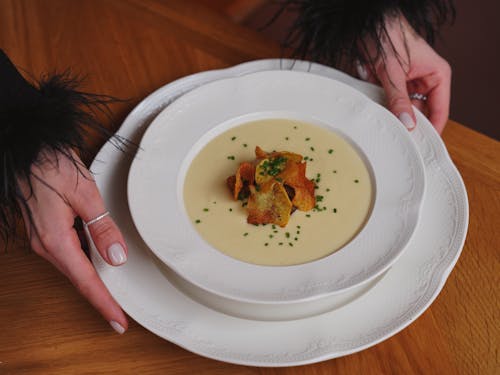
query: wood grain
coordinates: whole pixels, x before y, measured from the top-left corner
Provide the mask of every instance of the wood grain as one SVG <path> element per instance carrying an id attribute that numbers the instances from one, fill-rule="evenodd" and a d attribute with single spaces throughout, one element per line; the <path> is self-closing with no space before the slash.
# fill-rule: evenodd
<path id="1" fill-rule="evenodd" d="M 94 310 L 52 266 L 29 251 L 22 240 L 9 243 L 0 255 L 0 374 L 258 374 L 496 374 L 499 369 L 499 273 L 500 150 L 499 143 L 451 121 L 443 134 L 446 145 L 466 184 L 470 203 L 470 228 L 463 253 L 442 292 L 433 305 L 414 323 L 402 332 L 380 344 L 356 354 L 308 366 L 273 369 L 236 366 L 200 357 L 157 337 L 132 321 L 126 335 L 117 336 Z M 280 56 L 281 50 L 272 43 L 194 1 L 112 0 L 99 1 L 41 0 L 0 0 L 0 45 L 18 66 L 37 76 L 47 71 L 71 69 L 87 76 L 85 89 L 129 99 L 113 106 L 111 119 L 102 119 L 110 129 L 115 130 L 129 111 L 150 92 L 166 83 L 182 76 L 204 70 L 222 68 L 248 60 Z M 94 153 L 104 140 L 93 137 L 89 140 Z"/>

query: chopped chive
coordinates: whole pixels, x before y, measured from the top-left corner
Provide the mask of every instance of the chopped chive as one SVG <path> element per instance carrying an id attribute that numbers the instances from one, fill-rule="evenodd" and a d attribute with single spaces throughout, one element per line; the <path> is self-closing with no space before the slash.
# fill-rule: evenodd
<path id="1" fill-rule="evenodd" d="M 234 210 L 231 208 L 229 208 L 229 211 L 232 212 Z"/>
<path id="2" fill-rule="evenodd" d="M 289 137 L 285 137 L 285 140 L 289 140 Z"/>
<path id="3" fill-rule="evenodd" d="M 274 224 L 272 224 L 272 229 L 276 229 L 276 225 Z"/>
<path id="4" fill-rule="evenodd" d="M 337 172 L 337 170 L 333 170 L 333 173 L 336 174 Z"/>
<path id="5" fill-rule="evenodd" d="M 233 136 L 231 139 L 231 141 L 234 141 L 236 138 L 236 136 Z"/>
<path id="6" fill-rule="evenodd" d="M 309 158 L 309 162 L 310 160 L 311 162 L 315 160 L 313 158 Z"/>
<path id="7" fill-rule="evenodd" d="M 315 151 L 315 148 L 314 147 L 310 147 L 311 152 L 312 151 Z"/>
<path id="8" fill-rule="evenodd" d="M 208 208 L 204 208 L 203 211 L 207 212 L 210 210 Z"/>
<path id="9" fill-rule="evenodd" d="M 273 233 L 278 233 L 278 231 L 276 230 L 274 230 Z"/>
<path id="10" fill-rule="evenodd" d="M 310 214 L 306 214 L 306 217 L 310 218 L 312 216 Z"/>
<path id="11" fill-rule="evenodd" d="M 296 228 L 300 229 L 302 227 L 299 225 L 297 225 Z"/>
<path id="12" fill-rule="evenodd" d="M 274 237 L 271 233 L 269 236 L 269 238 L 273 238 Z"/>
<path id="13" fill-rule="evenodd" d="M 335 208 L 333 208 L 333 213 L 337 213 L 337 209 Z"/>
<path id="14" fill-rule="evenodd" d="M 293 247 L 293 243 L 289 242 L 289 244 L 288 242 L 289 246 Z"/>
<path id="15" fill-rule="evenodd" d="M 242 235 L 244 236 L 248 236 L 248 232 L 246 232 Z"/>
<path id="16" fill-rule="evenodd" d="M 296 234 L 299 235 L 300 233 L 300 231 L 297 231 Z"/>
<path id="17" fill-rule="evenodd" d="M 359 183 L 359 180 L 357 179 L 354 180 L 355 183 Z"/>
<path id="18" fill-rule="evenodd" d="M 288 232 L 285 233 L 286 238 L 289 238 L 290 237 L 290 233 Z"/>
<path id="19" fill-rule="evenodd" d="M 201 220 L 198 219 L 196 220 L 195 221 L 196 224 L 201 223 Z"/>
<path id="20" fill-rule="evenodd" d="M 247 147 L 248 146 L 245 142 L 243 145 L 243 147 Z"/>
<path id="21" fill-rule="evenodd" d="M 333 149 L 329 149 L 328 152 L 330 154 L 332 154 L 334 150 Z"/>
<path id="22" fill-rule="evenodd" d="M 325 196 L 320 195 L 316 195 L 316 201 L 319 202 L 323 201 L 324 197 Z"/>
<path id="23" fill-rule="evenodd" d="M 305 161 L 309 160 L 309 158 L 310 157 L 306 156 L 304 158 Z"/>
<path id="24" fill-rule="evenodd" d="M 298 241 L 298 238 L 296 237 L 293 239 L 296 241 Z"/>
<path id="25" fill-rule="evenodd" d="M 266 243 L 265 242 L 264 246 L 268 246 L 270 244 Z"/>
<path id="26" fill-rule="evenodd" d="M 326 192 L 329 192 L 330 190 L 330 188 L 326 188 Z"/>
<path id="27" fill-rule="evenodd" d="M 283 242 L 279 242 L 278 245 L 281 246 L 283 245 Z"/>
<path id="28" fill-rule="evenodd" d="M 297 126 L 294 126 L 293 129 L 297 129 Z"/>
<path id="29" fill-rule="evenodd" d="M 304 141 L 309 141 L 311 139 L 308 137 L 304 139 L 306 140 Z"/>
<path id="30" fill-rule="evenodd" d="M 231 160 L 235 160 L 235 156 L 231 155 L 226 157 L 228 158 L 226 159 Z"/>

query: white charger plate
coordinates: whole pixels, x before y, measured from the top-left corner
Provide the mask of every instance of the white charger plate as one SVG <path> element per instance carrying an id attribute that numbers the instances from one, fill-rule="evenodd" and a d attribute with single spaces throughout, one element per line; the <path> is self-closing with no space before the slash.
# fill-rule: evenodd
<path id="1" fill-rule="evenodd" d="M 358 91 L 341 82 L 306 72 L 290 71 L 266 71 L 216 81 L 202 86 L 182 96 L 162 111 L 147 129 L 140 143 L 140 148 L 130 168 L 128 183 L 128 202 L 134 223 L 145 242 L 158 258 L 190 282 L 213 293 L 235 300 L 279 304 L 310 300 L 345 291 L 369 281 L 386 271 L 401 254 L 416 228 L 425 185 L 423 162 L 408 132 L 390 112 Z M 374 192 L 373 205 L 369 218 L 360 232 L 340 250 L 319 260 L 294 266 L 277 267 L 263 266 L 243 262 L 228 256 L 209 245 L 197 232 L 186 212 L 182 195 L 185 175 L 192 160 L 205 145 L 218 135 L 244 123 L 266 118 L 285 118 L 317 124 L 342 135 L 359 150 L 372 172 Z"/>
<path id="2" fill-rule="evenodd" d="M 109 209 L 125 236 L 129 249 L 129 260 L 124 266 L 116 267 L 107 265 L 92 245 L 91 250 L 92 260 L 100 276 L 114 297 L 131 317 L 150 331 L 195 353 L 226 362 L 258 366 L 288 366 L 312 363 L 345 355 L 365 349 L 397 333 L 416 319 L 437 297 L 462 250 L 468 223 L 468 202 L 464 185 L 441 140 L 423 114 L 417 113 L 418 126 L 411 134 L 424 161 L 427 187 L 419 223 L 406 251 L 379 282 L 362 296 L 338 309 L 315 316 L 291 321 L 262 321 L 239 318 L 218 312 L 188 297 L 177 289 L 159 268 L 135 228 L 126 203 L 126 183 L 131 157 L 119 151 L 110 142 L 103 146 L 92 165 L 97 184 Z M 132 111 L 117 133 L 137 142 L 149 124 L 171 101 L 193 88 L 214 80 L 265 70 L 288 69 L 306 71 L 340 80 L 363 92 L 375 101 L 383 102 L 382 90 L 322 65 L 284 60 L 262 60 L 244 64 L 225 70 L 204 72 L 180 79 L 161 88 L 149 96 Z"/>

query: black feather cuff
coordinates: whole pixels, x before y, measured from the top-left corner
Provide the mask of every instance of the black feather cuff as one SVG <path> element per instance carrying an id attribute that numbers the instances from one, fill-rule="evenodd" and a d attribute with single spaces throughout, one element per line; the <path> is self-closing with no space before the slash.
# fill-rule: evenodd
<path id="1" fill-rule="evenodd" d="M 33 85 L 23 78 L 4 52 L 0 48 L 0 235 L 6 236 L 13 231 L 20 213 L 20 204 L 27 207 L 18 182 L 23 179 L 31 189 L 30 179 L 32 166 L 43 161 L 39 159 L 42 151 L 52 152 L 70 158 L 77 168 L 79 164 L 68 150 L 76 149 L 85 155 L 84 134 L 87 129 L 94 129 L 105 137 L 113 136 L 109 131 L 98 123 L 95 116 L 96 112 L 109 112 L 107 105 L 116 99 L 111 97 L 80 92 L 77 88 L 81 80 L 71 76 L 69 72 L 47 76 Z M 123 140 L 115 138 L 116 144 L 123 144 Z"/>
<path id="2" fill-rule="evenodd" d="M 450 18 L 454 20 L 455 12 L 452 0 L 303 0 L 284 0 L 285 6 L 297 11 L 298 16 L 289 33 L 285 45 L 295 50 L 295 57 L 302 58 L 308 57 L 319 62 L 341 67 L 348 63 L 357 61 L 373 66 L 373 62 L 380 56 L 384 57 L 381 41 L 387 33 L 385 25 L 386 18 L 399 15 L 403 15 L 414 29 L 432 45 L 435 40 L 437 29 Z M 376 56 L 367 57 L 367 40 L 375 41 Z"/>

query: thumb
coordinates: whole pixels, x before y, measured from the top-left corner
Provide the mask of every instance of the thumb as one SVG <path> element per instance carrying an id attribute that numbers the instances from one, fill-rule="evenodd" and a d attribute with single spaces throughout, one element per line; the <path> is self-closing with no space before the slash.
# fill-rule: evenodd
<path id="1" fill-rule="evenodd" d="M 386 95 L 388 108 L 403 124 L 409 131 L 413 130 L 416 125 L 416 119 L 408 93 L 407 88 L 406 75 L 403 69 L 399 63 L 396 61 L 394 62 L 387 62 L 387 64 L 381 64 L 377 74 Z"/>

